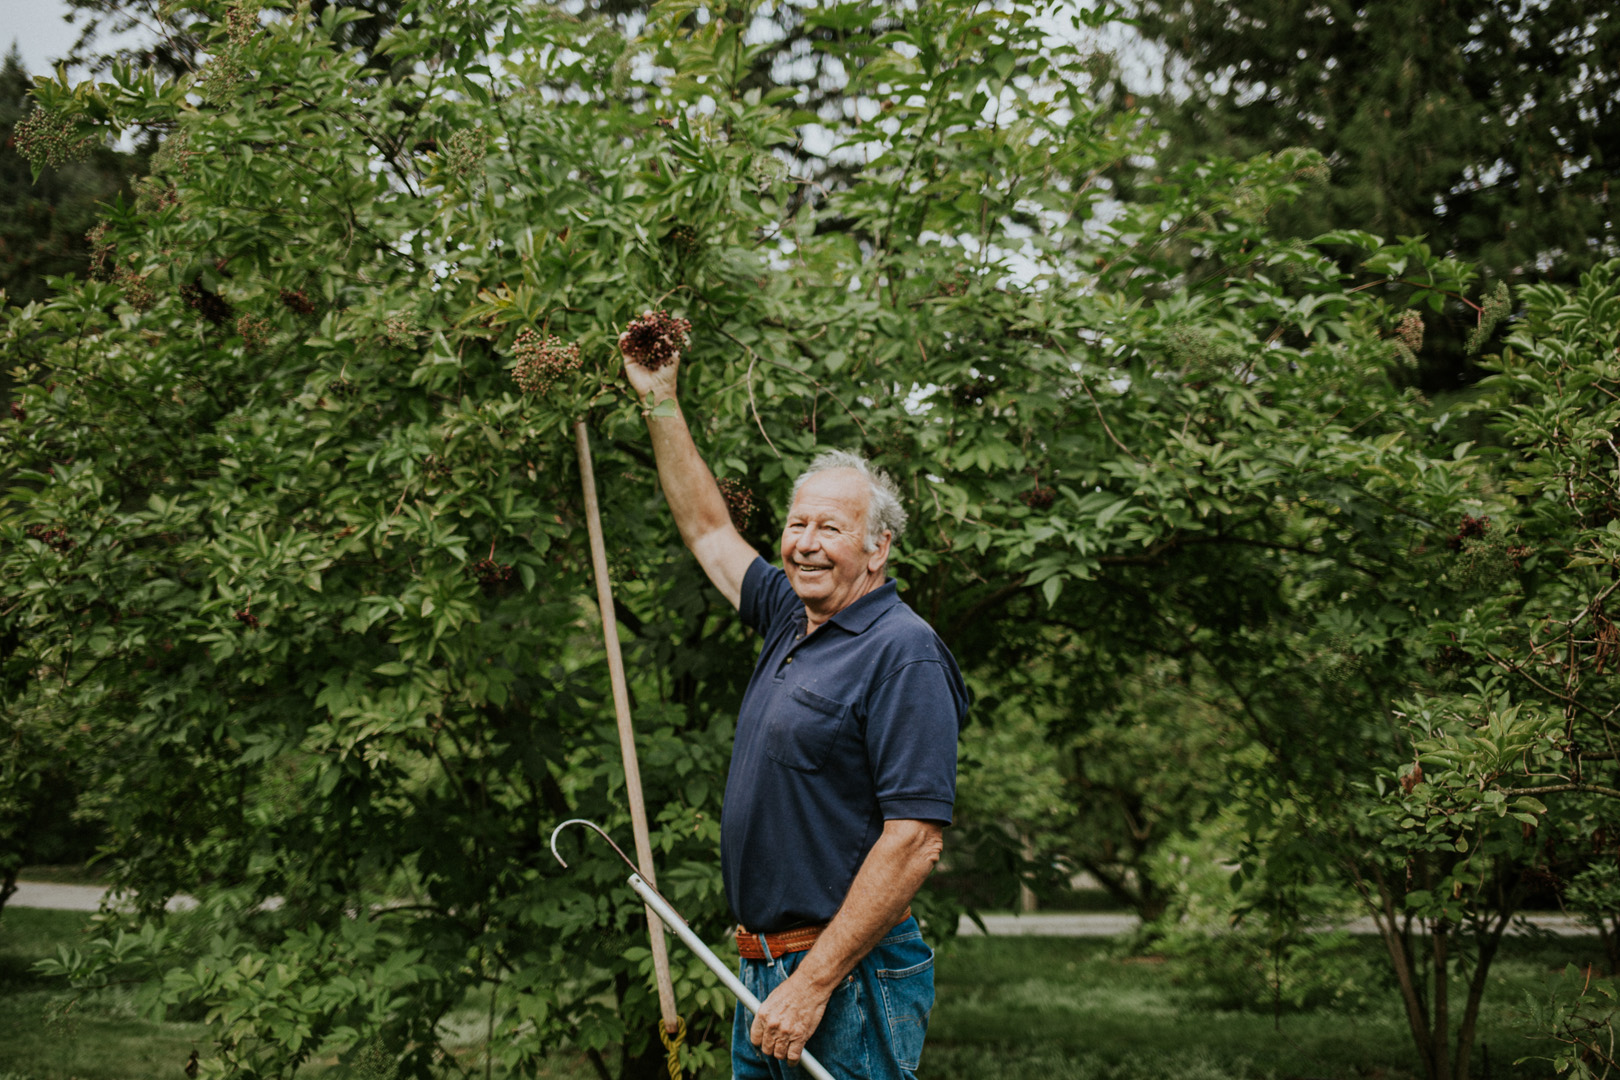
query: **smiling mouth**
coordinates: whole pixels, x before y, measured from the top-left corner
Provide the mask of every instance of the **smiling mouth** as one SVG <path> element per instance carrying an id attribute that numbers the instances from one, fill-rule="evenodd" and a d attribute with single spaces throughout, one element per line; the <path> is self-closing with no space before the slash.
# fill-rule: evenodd
<path id="1" fill-rule="evenodd" d="M 794 565 L 797 570 L 802 573 L 806 573 L 823 571 L 832 569 L 830 565 L 814 564 L 808 564 L 795 562 Z"/>

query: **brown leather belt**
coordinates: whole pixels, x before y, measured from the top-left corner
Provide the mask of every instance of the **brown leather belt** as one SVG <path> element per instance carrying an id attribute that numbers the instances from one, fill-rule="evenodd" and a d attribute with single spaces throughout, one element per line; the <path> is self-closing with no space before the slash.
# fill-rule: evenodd
<path id="1" fill-rule="evenodd" d="M 823 925 L 798 928 L 763 935 L 766 947 L 761 946 L 760 935 L 751 933 L 739 926 L 736 932 L 736 939 L 740 955 L 744 959 L 765 960 L 811 949 L 821 934 L 827 927 Z M 909 905 L 896 925 L 904 922 L 911 917 L 912 911 Z M 769 956 L 765 953 L 768 946 Z"/>

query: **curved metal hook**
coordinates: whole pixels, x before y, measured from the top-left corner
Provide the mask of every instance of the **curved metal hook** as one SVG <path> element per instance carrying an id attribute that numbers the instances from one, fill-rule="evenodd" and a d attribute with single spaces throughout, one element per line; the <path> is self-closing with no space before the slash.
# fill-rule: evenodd
<path id="1" fill-rule="evenodd" d="M 639 874 L 640 870 L 601 827 L 586 819 L 570 819 L 562 822 L 554 829 L 550 839 L 550 848 L 553 855 L 565 869 L 568 865 L 557 850 L 557 838 L 560 832 L 569 825 L 580 825 L 590 828 L 603 838 L 614 850 L 632 873 Z"/>

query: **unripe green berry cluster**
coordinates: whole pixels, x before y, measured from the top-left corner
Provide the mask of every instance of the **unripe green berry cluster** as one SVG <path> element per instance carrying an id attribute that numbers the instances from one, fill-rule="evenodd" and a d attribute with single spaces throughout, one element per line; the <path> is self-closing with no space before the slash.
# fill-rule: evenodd
<path id="1" fill-rule="evenodd" d="M 581 365 L 579 346 L 553 335 L 543 336 L 533 329 L 524 329 L 516 338 L 512 351 L 517 363 L 512 375 L 523 392 L 544 394 L 555 381 Z"/>
<path id="2" fill-rule="evenodd" d="M 71 161 L 82 159 L 89 153 L 89 139 L 76 138 L 72 122 L 61 114 L 36 107 L 16 124 L 13 130 L 13 137 L 18 152 L 36 169 L 47 167 L 57 168 Z"/>
<path id="3" fill-rule="evenodd" d="M 687 343 L 692 324 L 684 318 L 673 317 L 663 310 L 646 310 L 640 318 L 631 321 L 619 338 L 619 348 L 627 359 L 650 370 L 656 370 L 677 359 Z"/>
<path id="4" fill-rule="evenodd" d="M 247 348 L 254 349 L 261 347 L 269 341 L 274 331 L 274 326 L 269 320 L 259 316 L 248 314 L 237 319 L 236 330 Z"/>
<path id="5" fill-rule="evenodd" d="M 458 130 L 447 140 L 445 156 L 448 170 L 457 177 L 466 178 L 482 171 L 487 147 L 487 134 L 480 128 Z"/>
<path id="6" fill-rule="evenodd" d="M 116 272 L 116 245 L 107 239 L 108 225 L 102 221 L 87 232 L 85 238 L 90 247 L 90 275 L 97 280 L 109 280 Z"/>
<path id="7" fill-rule="evenodd" d="M 1404 311 L 1398 322 L 1395 333 L 1397 337 L 1413 354 L 1422 348 L 1424 337 L 1424 323 L 1420 314 L 1412 310 Z"/>
<path id="8" fill-rule="evenodd" d="M 413 343 L 416 336 L 415 319 L 409 314 L 399 314 L 390 317 L 385 321 L 383 335 L 389 345 L 395 347 L 404 347 Z"/>

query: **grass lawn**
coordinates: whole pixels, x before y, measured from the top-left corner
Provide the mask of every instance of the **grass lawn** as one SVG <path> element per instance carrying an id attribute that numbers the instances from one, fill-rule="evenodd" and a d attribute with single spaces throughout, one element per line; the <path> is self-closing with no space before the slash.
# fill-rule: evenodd
<path id="1" fill-rule="evenodd" d="M 939 998 L 919 1076 L 926 1080 L 1315 1080 L 1416 1080 L 1409 1035 L 1393 995 L 1364 1008 L 1282 1013 L 1218 1009 L 1190 961 L 1125 955 L 1117 942 L 1093 939 L 977 938 L 958 939 L 941 951 L 937 968 Z M 193 1047 L 206 1057 L 212 1048 L 205 1026 L 187 1023 L 155 1024 L 133 1015 L 126 992 L 107 992 L 74 1002 L 64 988 L 31 973 L 31 964 L 77 936 L 89 917 L 80 913 L 8 908 L 0 918 L 0 1080 L 177 1080 Z M 1481 1080 L 1540 1080 L 1551 1073 L 1541 1062 L 1515 1067 L 1513 1061 L 1537 1050 L 1515 1025 L 1526 990 L 1535 991 L 1564 963 L 1594 960 L 1595 942 L 1568 939 L 1537 942 L 1510 939 L 1494 971 L 1473 1072 Z M 582 1061 L 558 1060 L 554 1077 L 595 1077 Z M 1360 946 L 1376 951 L 1379 943 L 1367 939 Z"/>

